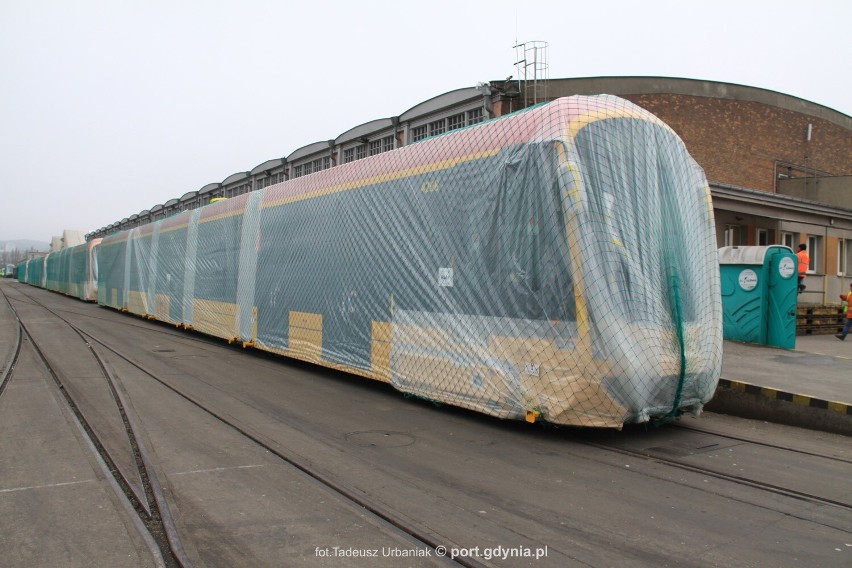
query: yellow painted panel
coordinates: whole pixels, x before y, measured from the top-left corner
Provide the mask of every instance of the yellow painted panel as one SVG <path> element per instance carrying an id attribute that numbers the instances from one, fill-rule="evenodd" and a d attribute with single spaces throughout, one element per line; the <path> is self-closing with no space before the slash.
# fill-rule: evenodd
<path id="1" fill-rule="evenodd" d="M 145 292 L 135 291 L 130 291 L 128 295 L 128 311 L 140 315 L 147 315 L 147 295 Z"/>
<path id="2" fill-rule="evenodd" d="M 155 296 L 155 311 L 154 315 L 157 320 L 172 323 L 177 323 L 170 318 L 170 305 L 171 297 L 163 294 L 159 294 Z"/>
<path id="3" fill-rule="evenodd" d="M 207 300 L 193 299 L 193 320 L 190 324 L 198 331 L 229 340 L 238 337 L 236 326 L 236 319 L 237 305 L 232 303 L 219 302 Z"/>
<path id="4" fill-rule="evenodd" d="M 517 391 L 505 388 L 507 384 L 511 384 L 512 379 L 503 375 L 499 369 L 478 365 L 458 365 L 455 361 L 436 356 L 417 353 L 401 353 L 394 357 L 394 374 L 407 384 L 407 388 L 419 395 L 440 400 L 450 399 L 454 405 L 475 410 L 486 414 L 503 418 L 520 418 L 524 413 L 518 410 L 523 401 L 509 398 Z"/>
<path id="5" fill-rule="evenodd" d="M 375 378 L 384 382 L 390 382 L 391 378 L 390 366 L 391 344 L 387 342 L 379 341 L 373 341 L 371 348 L 371 368 Z"/>
<path id="6" fill-rule="evenodd" d="M 848 405 L 840 402 L 828 401 L 828 409 L 833 412 L 843 413 L 846 414 Z"/>
<path id="7" fill-rule="evenodd" d="M 792 398 L 793 403 L 802 406 L 809 406 L 810 404 L 811 397 L 807 396 L 794 394 Z"/>
<path id="8" fill-rule="evenodd" d="M 441 351 L 452 350 L 454 351 L 459 349 L 458 342 L 451 337 L 450 333 L 443 329 L 413 326 L 409 325 L 393 325 L 392 332 L 392 341 L 407 345 L 419 347 L 428 350 L 436 350 Z"/>
<path id="9" fill-rule="evenodd" d="M 491 336 L 489 346 L 491 353 L 496 357 L 521 364 L 545 360 L 551 360 L 557 358 L 557 350 L 554 345 L 553 341 L 544 339 L 535 339 L 500 336 Z"/>
<path id="10" fill-rule="evenodd" d="M 373 341 L 391 342 L 393 330 L 393 324 L 389 322 L 372 321 L 372 337 Z"/>
<path id="11" fill-rule="evenodd" d="M 761 392 L 764 397 L 772 399 L 776 399 L 777 397 L 778 391 L 775 389 L 770 388 L 766 387 L 762 387 Z"/>
<path id="12" fill-rule="evenodd" d="M 572 350 L 557 349 L 553 341 L 539 338 L 534 339 L 502 336 L 491 336 L 489 343 L 489 350 L 494 357 L 507 360 L 515 364 L 520 372 L 524 372 L 525 364 L 536 364 L 540 366 L 542 375 L 551 378 L 556 378 L 560 375 L 572 375 L 581 374 L 587 377 L 595 377 L 602 378 L 612 372 L 612 365 L 607 361 L 594 358 L 589 351 L 583 348 Z M 680 363 L 673 360 L 667 362 L 666 368 Z"/>
<path id="13" fill-rule="evenodd" d="M 320 363 L 322 354 L 322 331 L 302 328 L 298 327 L 290 327 L 288 340 L 289 352 L 289 356 L 312 362 Z"/>

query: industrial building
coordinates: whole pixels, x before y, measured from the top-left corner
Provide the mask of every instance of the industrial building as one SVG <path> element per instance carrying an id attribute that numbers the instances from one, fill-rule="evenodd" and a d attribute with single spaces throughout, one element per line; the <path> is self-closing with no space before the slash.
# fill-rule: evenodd
<path id="1" fill-rule="evenodd" d="M 395 116 L 379 118 L 346 130 L 333 140 L 312 142 L 284 156 L 267 160 L 248 170 L 236 173 L 90 233 L 87 238 L 101 237 L 205 205 L 217 197 L 230 197 L 380 153 L 522 109 L 536 103 L 569 95 L 611 94 L 623 97 L 654 113 L 675 130 L 706 173 L 713 198 L 718 246 L 783 244 L 795 249 L 799 243 L 807 244 L 812 262 L 800 304 L 834 304 L 841 291 L 847 290 L 852 277 L 852 117 L 813 102 L 769 90 L 721 82 L 665 77 L 597 77 L 556 79 L 534 82 L 506 79 L 455 90 L 430 98 Z"/>

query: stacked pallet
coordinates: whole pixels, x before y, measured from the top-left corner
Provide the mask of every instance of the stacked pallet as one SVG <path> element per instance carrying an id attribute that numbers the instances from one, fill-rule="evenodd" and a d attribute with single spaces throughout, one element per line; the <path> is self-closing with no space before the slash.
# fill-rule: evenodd
<path id="1" fill-rule="evenodd" d="M 835 334 L 841 331 L 845 321 L 845 313 L 840 306 L 801 305 L 797 307 L 797 324 L 796 335 L 812 335 Z"/>

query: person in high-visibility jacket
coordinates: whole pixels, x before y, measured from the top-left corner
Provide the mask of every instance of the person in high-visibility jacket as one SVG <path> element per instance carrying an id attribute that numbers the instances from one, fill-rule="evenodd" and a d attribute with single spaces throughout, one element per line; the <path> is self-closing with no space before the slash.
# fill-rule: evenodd
<path id="1" fill-rule="evenodd" d="M 798 292 L 802 293 L 806 287 L 803 282 L 810 265 L 810 258 L 805 244 L 799 244 L 799 252 L 795 254 L 798 258 Z"/>
<path id="2" fill-rule="evenodd" d="M 839 340 L 844 340 L 852 328 L 852 283 L 850 283 L 850 290 L 848 293 L 840 295 L 841 300 L 845 301 L 847 306 L 846 311 L 846 321 L 841 333 L 835 335 Z"/>

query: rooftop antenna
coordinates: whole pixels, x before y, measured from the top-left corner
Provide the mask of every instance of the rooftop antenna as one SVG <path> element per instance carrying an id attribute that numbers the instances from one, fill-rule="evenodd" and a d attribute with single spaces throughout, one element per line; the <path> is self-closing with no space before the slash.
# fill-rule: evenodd
<path id="1" fill-rule="evenodd" d="M 539 103 L 547 100 L 547 83 L 549 70 L 548 53 L 548 42 L 536 40 L 520 43 L 516 41 L 514 48 L 516 52 L 516 65 L 518 79 L 520 83 L 525 107 Z"/>

